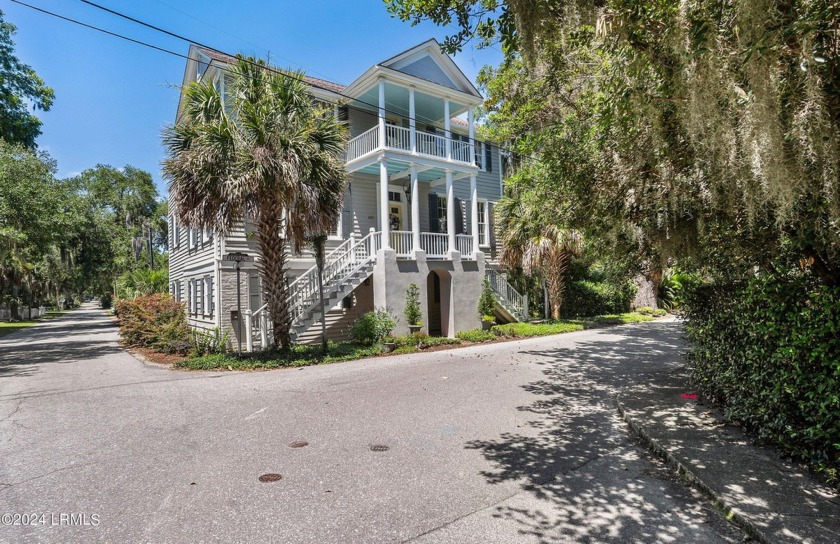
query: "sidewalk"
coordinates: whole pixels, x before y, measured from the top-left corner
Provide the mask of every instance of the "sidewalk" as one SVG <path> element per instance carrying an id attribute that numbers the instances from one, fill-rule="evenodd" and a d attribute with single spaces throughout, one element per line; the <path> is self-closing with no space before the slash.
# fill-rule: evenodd
<path id="1" fill-rule="evenodd" d="M 752 440 L 736 427 L 725 424 L 721 413 L 702 404 L 702 399 L 683 398 L 682 394 L 694 392 L 687 388 L 688 378 L 684 370 L 662 375 L 643 389 L 624 390 L 615 400 L 619 411 L 635 433 L 699 488 L 710 496 L 731 521 L 744 529 L 759 542 L 840 543 L 840 498 L 837 493 L 819 483 L 803 468 L 782 459 L 772 450 L 753 445 Z"/>

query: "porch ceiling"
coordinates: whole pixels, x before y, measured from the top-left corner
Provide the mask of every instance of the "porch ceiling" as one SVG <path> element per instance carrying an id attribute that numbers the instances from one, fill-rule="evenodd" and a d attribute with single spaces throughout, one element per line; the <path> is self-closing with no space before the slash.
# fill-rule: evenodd
<path id="1" fill-rule="evenodd" d="M 445 170 L 442 168 L 429 168 L 418 173 L 418 180 L 421 182 L 430 182 L 438 180 L 445 177 Z M 405 161 L 391 160 L 386 160 L 389 176 L 405 172 L 410 168 L 409 164 Z M 379 176 L 380 172 L 378 161 L 357 171 L 358 172 Z M 408 180 L 407 176 L 404 180 Z"/>
<path id="2" fill-rule="evenodd" d="M 416 91 L 415 96 L 415 116 L 417 120 L 418 129 L 423 129 L 425 124 L 434 124 L 442 126 L 444 122 L 444 102 L 443 98 Z M 409 104 L 409 92 L 407 88 L 385 81 L 385 101 L 386 115 L 397 115 L 408 118 L 410 109 Z M 358 106 L 368 109 L 378 104 L 378 86 L 373 86 L 358 98 L 363 103 Z M 468 106 L 450 100 L 450 115 L 454 117 L 466 112 Z"/>

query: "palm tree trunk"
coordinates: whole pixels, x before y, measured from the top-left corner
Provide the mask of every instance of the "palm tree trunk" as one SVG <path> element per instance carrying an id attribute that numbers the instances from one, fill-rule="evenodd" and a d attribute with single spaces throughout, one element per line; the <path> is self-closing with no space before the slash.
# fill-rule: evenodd
<path id="1" fill-rule="evenodd" d="M 563 301 L 563 295 L 565 283 L 565 275 L 570 264 L 571 256 L 567 251 L 560 250 L 551 255 L 549 266 L 549 272 L 546 279 L 546 284 L 551 304 L 552 318 L 555 320 L 559 320 L 561 316 L 561 308 Z"/>
<path id="2" fill-rule="evenodd" d="M 269 202 L 262 202 L 258 227 L 259 241 L 262 257 L 259 268 L 263 281 L 263 286 L 273 326 L 273 335 L 274 345 L 287 350 L 290 346 L 290 319 L 287 301 L 288 295 L 286 276 L 288 258 L 285 239 L 282 235 L 282 207 L 278 199 L 272 197 Z"/>

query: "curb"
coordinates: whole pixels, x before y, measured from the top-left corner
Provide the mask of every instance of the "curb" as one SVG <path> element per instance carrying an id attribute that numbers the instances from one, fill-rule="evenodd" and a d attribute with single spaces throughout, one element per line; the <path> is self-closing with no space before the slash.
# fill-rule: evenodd
<path id="1" fill-rule="evenodd" d="M 726 520 L 732 523 L 747 533 L 748 536 L 763 544 L 773 544 L 773 540 L 764 535 L 759 528 L 746 517 L 734 509 L 737 505 L 732 504 L 724 499 L 711 488 L 704 481 L 688 468 L 685 463 L 672 454 L 658 441 L 649 435 L 638 421 L 628 415 L 626 408 L 620 399 L 620 393 L 614 400 L 618 413 L 627 424 L 634 435 L 641 439 L 653 453 L 662 458 L 685 480 L 702 493 L 712 500 L 713 506 L 723 514 Z"/>

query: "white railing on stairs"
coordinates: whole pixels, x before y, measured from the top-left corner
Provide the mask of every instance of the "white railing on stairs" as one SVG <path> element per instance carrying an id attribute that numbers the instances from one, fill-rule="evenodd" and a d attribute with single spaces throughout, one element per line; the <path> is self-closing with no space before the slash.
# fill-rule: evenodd
<path id="1" fill-rule="evenodd" d="M 351 237 L 326 256 L 322 278 L 325 298 L 339 286 L 342 281 L 375 259 L 377 251 L 381 248 L 381 233 L 372 231 L 360 240 Z M 318 267 L 314 266 L 289 284 L 287 304 L 290 318 L 293 325 L 308 311 L 320 303 L 320 294 L 318 288 Z M 270 340 L 267 303 L 254 312 L 245 310 L 246 342 L 248 351 L 253 351 L 253 330 L 258 327 L 262 347 L 267 346 Z"/>
<path id="2" fill-rule="evenodd" d="M 521 294 L 514 288 L 507 281 L 499 272 L 488 266 L 486 269 L 486 276 L 500 303 L 518 319 L 524 321 L 528 321 L 528 301 L 527 296 Z"/>

